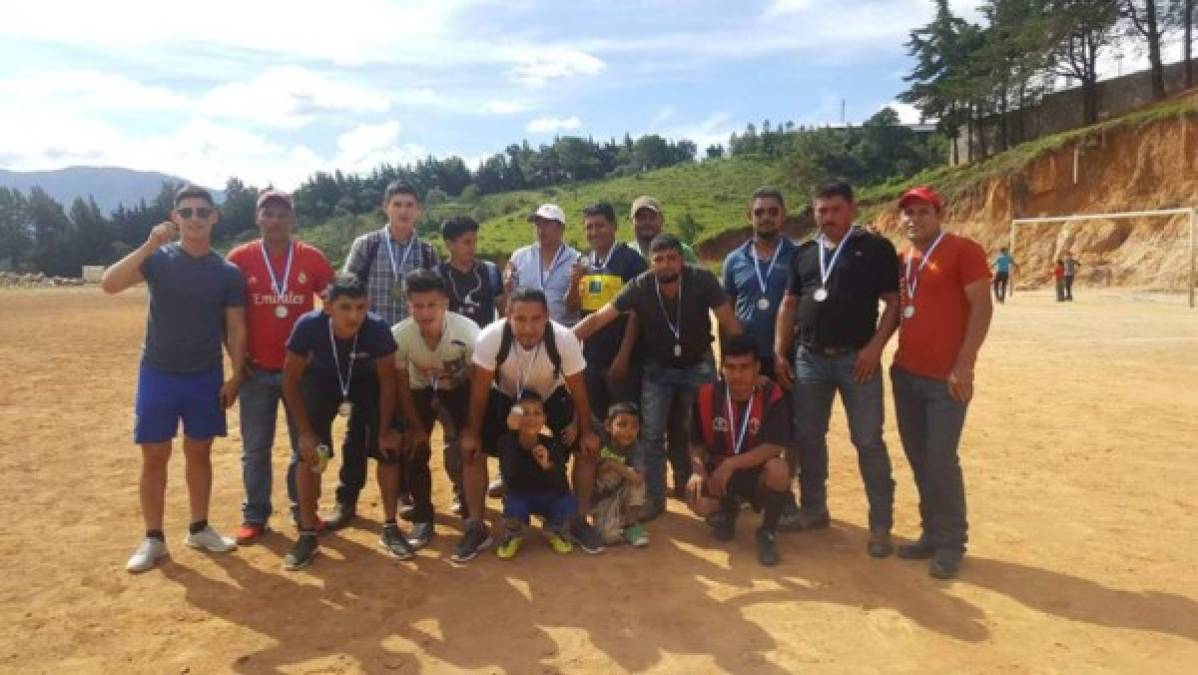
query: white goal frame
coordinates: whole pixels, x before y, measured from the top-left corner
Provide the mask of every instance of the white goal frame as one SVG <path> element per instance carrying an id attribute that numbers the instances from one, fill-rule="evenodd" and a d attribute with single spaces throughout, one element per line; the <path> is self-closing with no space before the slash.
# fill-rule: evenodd
<path id="1" fill-rule="evenodd" d="M 1190 309 L 1195 307 L 1195 292 L 1196 270 L 1195 251 L 1198 246 L 1196 231 L 1198 227 L 1198 208 L 1188 207 L 1184 208 L 1092 214 L 1079 214 L 1067 216 L 1028 218 L 1015 219 L 1011 221 L 1009 236 L 1009 250 L 1011 257 L 1015 256 L 1017 226 L 1026 225 L 1075 222 L 1080 221 L 1156 217 L 1174 217 L 1180 215 L 1188 215 L 1189 225 L 1188 251 L 1189 255 L 1188 286 L 1188 301 Z M 1010 291 L 1013 296 L 1015 284 L 1012 280 Z"/>

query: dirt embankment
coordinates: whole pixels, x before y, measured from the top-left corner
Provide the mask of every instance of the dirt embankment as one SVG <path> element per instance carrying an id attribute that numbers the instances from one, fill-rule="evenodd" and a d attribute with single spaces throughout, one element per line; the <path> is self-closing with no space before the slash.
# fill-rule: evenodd
<path id="1" fill-rule="evenodd" d="M 1161 119 L 1142 125 L 1098 131 L 1064 147 L 1043 154 L 1015 173 L 987 178 L 949 194 L 948 229 L 978 239 L 992 254 L 1009 241 L 1011 219 L 1191 207 L 1198 207 L 1198 117 L 1191 115 Z M 1078 276 L 1084 283 L 1170 290 L 1184 289 L 1189 269 L 1189 216 L 1166 217 L 1023 225 L 1018 228 L 1014 252 L 1021 269 L 1020 284 L 1041 285 L 1051 278 L 1051 262 L 1067 250 L 1083 264 Z M 897 209 L 889 207 L 874 220 L 875 227 L 889 236 L 900 237 Z"/>
<path id="2" fill-rule="evenodd" d="M 1062 147 L 1042 153 L 1017 170 L 987 175 L 960 188 L 941 190 L 948 204 L 946 229 L 978 240 L 992 256 L 1010 241 L 1011 219 L 1198 207 L 1198 117 L 1191 108 L 1187 113 L 1142 124 L 1099 128 Z M 1185 289 L 1190 265 L 1188 215 L 1167 218 L 1103 219 L 1065 223 L 1020 225 L 1013 252 L 1020 267 L 1016 280 L 1020 286 L 1040 286 L 1050 281 L 1052 262 L 1068 250 L 1080 261 L 1079 280 L 1086 285 L 1134 287 L 1173 291 Z M 720 261 L 751 234 L 746 226 L 697 244 L 697 253 L 705 261 Z M 901 237 L 896 203 L 890 202 L 872 220 L 873 227 L 898 243 Z M 794 238 L 806 238 L 815 230 L 810 208 L 793 208 L 785 230 Z"/>

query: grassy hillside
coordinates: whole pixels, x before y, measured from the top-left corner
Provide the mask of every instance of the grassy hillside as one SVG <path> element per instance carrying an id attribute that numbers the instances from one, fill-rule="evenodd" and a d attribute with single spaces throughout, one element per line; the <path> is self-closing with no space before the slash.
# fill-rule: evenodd
<path id="1" fill-rule="evenodd" d="M 636 175 L 553 188 L 486 195 L 474 201 L 456 201 L 425 205 L 430 225 L 454 214 L 471 214 L 482 222 L 479 249 L 482 255 L 495 259 L 504 258 L 513 250 L 532 240 L 531 226 L 524 218 L 542 202 L 557 202 L 567 213 L 567 238 L 573 246 L 585 248 L 585 238 L 581 227 L 583 206 L 602 200 L 612 203 L 620 219 L 618 236 L 625 240 L 632 237 L 628 213 L 632 201 L 644 193 L 661 200 L 665 212 L 667 229 L 677 233 L 680 220 L 687 214 L 696 222 L 695 243 L 711 238 L 730 227 L 743 225 L 748 196 L 757 188 L 766 185 L 777 187 L 787 195 L 797 196 L 807 192 L 786 178 L 780 164 L 738 157 L 677 166 Z M 316 226 L 301 228 L 301 238 L 325 250 L 333 261 L 339 265 L 355 236 L 381 226 L 382 215 L 339 216 Z M 430 236 L 431 240 L 440 245 L 439 236 Z M 257 233 L 247 232 L 244 238 L 252 238 Z"/>

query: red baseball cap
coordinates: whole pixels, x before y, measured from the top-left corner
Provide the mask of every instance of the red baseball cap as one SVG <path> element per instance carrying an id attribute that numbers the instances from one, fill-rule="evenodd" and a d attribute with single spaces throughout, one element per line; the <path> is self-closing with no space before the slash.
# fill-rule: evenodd
<path id="1" fill-rule="evenodd" d="M 282 202 L 290 209 L 294 210 L 294 204 L 291 196 L 284 192 L 271 189 L 260 193 L 257 199 L 256 205 L 256 209 L 260 209 L 270 200 L 277 200 Z"/>
<path id="2" fill-rule="evenodd" d="M 929 203 L 938 211 L 942 210 L 943 204 L 939 195 L 929 186 L 917 186 L 906 191 L 900 198 L 898 202 L 899 208 L 903 208 L 909 202 L 915 200 L 923 201 Z"/>

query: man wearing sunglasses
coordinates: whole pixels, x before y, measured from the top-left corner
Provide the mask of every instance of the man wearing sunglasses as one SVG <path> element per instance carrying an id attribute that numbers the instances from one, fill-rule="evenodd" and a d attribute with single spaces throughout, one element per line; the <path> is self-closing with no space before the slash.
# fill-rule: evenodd
<path id="1" fill-rule="evenodd" d="M 214 552 L 228 552 L 237 547 L 234 541 L 217 533 L 207 522 L 212 480 L 210 452 L 214 437 L 226 435 L 225 411 L 237 399 L 245 353 L 244 282 L 239 270 L 211 250 L 211 233 L 220 216 L 208 191 L 189 185 L 176 194 L 171 219 L 154 227 L 143 245 L 106 270 L 101 282 L 104 292 L 115 295 L 145 280 L 149 290 L 149 312 L 137 386 L 135 440 L 141 447 L 143 460 L 140 482 L 140 498 L 146 536 L 126 565 L 128 572 L 146 572 L 168 553 L 162 530 L 167 467 L 178 425 L 182 419 L 191 519 L 186 545 Z M 222 342 L 226 345 L 233 368 L 229 381 L 223 381 Z"/>

